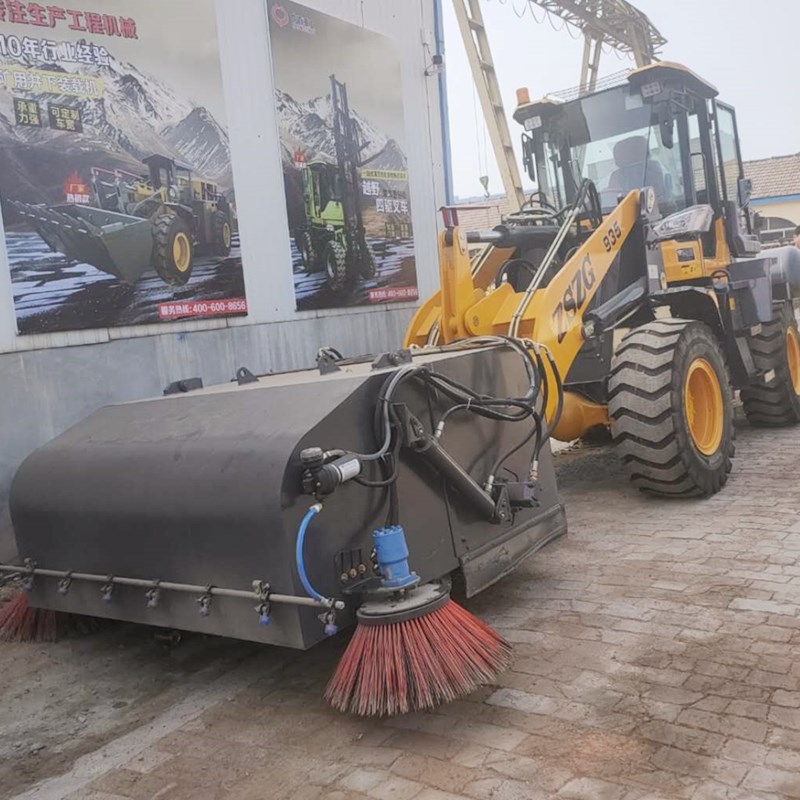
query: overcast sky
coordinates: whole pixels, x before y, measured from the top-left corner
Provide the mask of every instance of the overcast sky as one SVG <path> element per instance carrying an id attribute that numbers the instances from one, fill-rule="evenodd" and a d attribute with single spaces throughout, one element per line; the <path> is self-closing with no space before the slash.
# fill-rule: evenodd
<path id="1" fill-rule="evenodd" d="M 800 152 L 800 73 L 796 67 L 800 43 L 800 2 L 793 0 L 633 0 L 669 41 L 660 58 L 683 63 L 720 89 L 720 99 L 736 107 L 744 160 Z M 538 6 L 533 7 L 539 22 L 535 21 L 525 0 L 482 0 L 481 4 L 507 113 L 514 112 L 516 87 L 528 85 L 532 98 L 579 85 L 583 42 L 572 29 L 555 31 Z M 444 0 L 446 59 L 455 195 L 462 198 L 482 194 L 479 175 L 489 174 L 489 192 L 501 193 L 503 189 L 473 89 L 471 76 L 450 1 Z M 601 74 L 611 74 L 632 65 L 628 60 L 620 61 L 613 52 L 602 55 Z M 512 138 L 517 146 L 521 128 L 509 118 Z"/>

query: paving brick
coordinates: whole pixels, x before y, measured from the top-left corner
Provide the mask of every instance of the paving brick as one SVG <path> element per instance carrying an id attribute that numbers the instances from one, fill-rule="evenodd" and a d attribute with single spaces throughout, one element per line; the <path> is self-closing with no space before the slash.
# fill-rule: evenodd
<path id="1" fill-rule="evenodd" d="M 385 771 L 356 769 L 349 774 L 344 778 L 340 782 L 343 787 L 350 790 L 366 793 L 380 784 L 386 781 L 389 777 L 389 773 Z"/>
<path id="2" fill-rule="evenodd" d="M 410 780 L 397 776 L 391 776 L 367 792 L 368 795 L 376 800 L 410 800 L 419 795 L 424 786 L 416 781 Z"/>
<path id="3" fill-rule="evenodd" d="M 63 800 L 129 800 L 129 798 L 122 795 L 88 789 L 83 789 L 66 796 Z"/>
<path id="4" fill-rule="evenodd" d="M 654 756 L 653 763 L 662 768 L 702 778 L 713 778 L 722 783 L 734 786 L 740 783 L 742 779 L 748 771 L 746 766 L 726 760 L 707 757 L 670 747 L 663 747 Z"/>
<path id="5" fill-rule="evenodd" d="M 310 785 L 306 785 L 300 787 L 289 796 L 288 800 L 319 800 L 325 791 L 322 787 Z"/>
<path id="6" fill-rule="evenodd" d="M 91 784 L 91 788 L 103 792 L 121 795 L 132 800 L 148 800 L 168 788 L 174 788 L 178 785 L 173 781 L 149 774 L 138 773 L 123 769 L 118 769 L 107 773 L 96 780 Z"/>
<path id="7" fill-rule="evenodd" d="M 164 764 L 173 758 L 173 754 L 151 747 L 126 764 L 125 768 L 131 771 L 145 773 L 150 772 Z"/>
<path id="8" fill-rule="evenodd" d="M 789 604 L 783 604 L 765 599 L 755 600 L 757 599 L 739 598 L 734 600 L 730 603 L 729 608 L 755 611 L 769 614 L 793 616 L 796 610 Z"/>
<path id="9" fill-rule="evenodd" d="M 486 702 L 491 705 L 495 705 L 525 712 L 545 715 L 554 713 L 559 709 L 559 703 L 550 697 L 523 692 L 512 689 L 500 689 L 492 694 Z"/>
<path id="10" fill-rule="evenodd" d="M 417 731 L 400 731 L 394 732 L 390 731 L 392 735 L 385 742 L 386 746 L 397 752 L 401 755 L 406 754 L 416 754 L 447 761 L 453 759 L 463 748 L 463 742 L 458 739 L 445 736 L 437 736 Z"/>
<path id="11" fill-rule="evenodd" d="M 744 718 L 701 711 L 694 709 L 686 709 L 680 713 L 677 722 L 688 727 L 694 727 L 722 734 L 726 736 L 731 735 L 744 739 L 756 742 L 763 742 L 767 735 L 767 725 L 762 722 Z"/>
<path id="12" fill-rule="evenodd" d="M 770 705 L 765 703 L 759 703 L 748 701 L 732 700 L 725 708 L 726 713 L 737 716 L 746 717 L 759 720 L 766 720 Z"/>
<path id="13" fill-rule="evenodd" d="M 783 769 L 794 771 L 800 774 L 800 753 L 796 750 L 790 750 L 779 748 L 772 748 L 766 755 L 765 761 L 766 765 L 773 766 Z"/>
<path id="14" fill-rule="evenodd" d="M 394 718 L 386 722 L 388 726 L 409 730 L 418 730 L 435 734 L 456 735 L 463 740 L 474 742 L 493 748 L 511 751 L 525 738 L 526 734 L 522 732 L 503 728 L 478 722 L 465 722 L 456 718 L 439 715 L 423 714 L 418 714 Z"/>
<path id="15" fill-rule="evenodd" d="M 777 796 L 792 798 L 800 798 L 800 774 L 772 768 L 762 767 L 755 767 L 747 774 L 743 785 L 748 788 L 772 793 Z"/>
<path id="16" fill-rule="evenodd" d="M 792 708 L 800 708 L 800 692 L 791 692 L 783 690 L 776 690 L 772 697 L 772 700 L 775 704 Z"/>
<path id="17" fill-rule="evenodd" d="M 491 778 L 480 780 L 467 785 L 462 792 L 475 800 L 550 800 L 549 795 L 537 789 L 530 783 L 505 779 L 498 779 Z"/>
<path id="18" fill-rule="evenodd" d="M 769 712 L 769 721 L 772 723 L 782 727 L 791 728 L 796 730 L 800 730 L 800 714 L 797 710 L 784 708 L 772 707 Z"/>
<path id="19" fill-rule="evenodd" d="M 663 722 L 656 721 L 645 724 L 638 729 L 639 734 L 645 738 L 684 750 L 703 755 L 714 755 L 720 751 L 724 742 L 724 737 L 719 734 Z"/>
<path id="20" fill-rule="evenodd" d="M 475 770 L 460 764 L 420 755 L 409 754 L 404 756 L 393 765 L 392 772 L 400 776 L 417 781 L 431 787 L 449 791 L 453 790 L 460 791 L 469 781 L 478 779 L 481 775 Z"/>
<path id="21" fill-rule="evenodd" d="M 628 791 L 625 787 L 598 779 L 585 777 L 574 779 L 568 783 L 557 793 L 556 797 L 572 800 L 621 800 Z"/>
<path id="22" fill-rule="evenodd" d="M 482 765 L 488 770 L 516 780 L 529 782 L 549 791 L 555 791 L 564 785 L 570 778 L 572 774 L 570 770 L 562 768 L 557 759 L 536 759 L 520 755 L 491 751 Z"/>
<path id="23" fill-rule="evenodd" d="M 738 739 L 730 739 L 725 744 L 720 754 L 721 757 L 734 761 L 758 765 L 762 764 L 766 761 L 767 756 L 770 751 L 768 747 L 749 741 Z"/>

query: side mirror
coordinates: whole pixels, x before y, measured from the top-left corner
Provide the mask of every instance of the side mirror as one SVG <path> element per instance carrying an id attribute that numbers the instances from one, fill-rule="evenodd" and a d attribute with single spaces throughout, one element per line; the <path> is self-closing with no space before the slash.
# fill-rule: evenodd
<path id="1" fill-rule="evenodd" d="M 534 143 L 533 138 L 524 132 L 522 138 L 523 164 L 531 181 L 538 184 L 536 173 L 536 169 Z"/>
<path id="2" fill-rule="evenodd" d="M 752 196 L 753 188 L 751 179 L 747 178 L 741 178 L 738 182 L 738 196 L 739 206 L 743 208 L 747 207 Z"/>
<path id="3" fill-rule="evenodd" d="M 755 212 L 752 217 L 753 229 L 757 233 L 763 230 L 765 224 L 765 220 L 763 216 L 759 213 Z"/>

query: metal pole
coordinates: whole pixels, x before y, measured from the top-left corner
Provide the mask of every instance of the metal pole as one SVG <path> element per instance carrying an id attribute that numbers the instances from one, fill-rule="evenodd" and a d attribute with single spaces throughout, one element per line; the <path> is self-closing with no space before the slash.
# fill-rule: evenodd
<path id="1" fill-rule="evenodd" d="M 0 564 L 0 573 L 17 573 L 21 576 L 36 576 L 56 578 L 149 589 L 157 588 L 160 590 L 252 600 L 262 599 L 255 590 L 243 590 L 212 586 L 205 586 L 163 581 L 73 572 L 15 565 Z M 267 598 L 273 603 L 341 610 L 345 608 L 345 603 L 339 600 L 321 601 L 309 597 L 270 593 Z"/>

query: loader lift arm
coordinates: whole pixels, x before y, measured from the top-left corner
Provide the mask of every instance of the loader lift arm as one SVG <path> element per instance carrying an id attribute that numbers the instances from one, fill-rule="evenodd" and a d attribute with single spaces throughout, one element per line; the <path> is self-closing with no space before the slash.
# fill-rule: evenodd
<path id="1" fill-rule="evenodd" d="M 586 219 L 579 223 L 584 238 L 545 286 L 544 275 L 551 263 L 545 258 L 523 291 L 516 291 L 512 283 L 504 279 L 497 287 L 492 284 L 500 263 L 517 250 L 504 244 L 542 233 L 542 225 L 505 232 L 466 233 L 457 227 L 441 232 L 439 240 L 441 290 L 420 308 L 409 327 L 405 347 L 437 343 L 446 344 L 462 338 L 486 335 L 504 335 L 534 342 L 546 349 L 560 374 L 547 376 L 563 382 L 585 342 L 584 327 L 585 314 L 612 267 L 618 260 L 624 243 L 635 229 L 640 216 L 641 192 L 633 189 L 606 218 L 594 220 L 595 228 L 585 236 Z M 575 202 L 553 237 L 550 253 L 555 254 L 555 246 L 574 225 L 581 203 Z M 492 246 L 473 269 L 468 246 L 472 242 L 492 242 Z M 555 393 L 551 393 L 546 411 L 547 420 L 553 422 L 558 399 Z M 600 423 L 605 418 L 604 413 L 597 412 Z"/>

